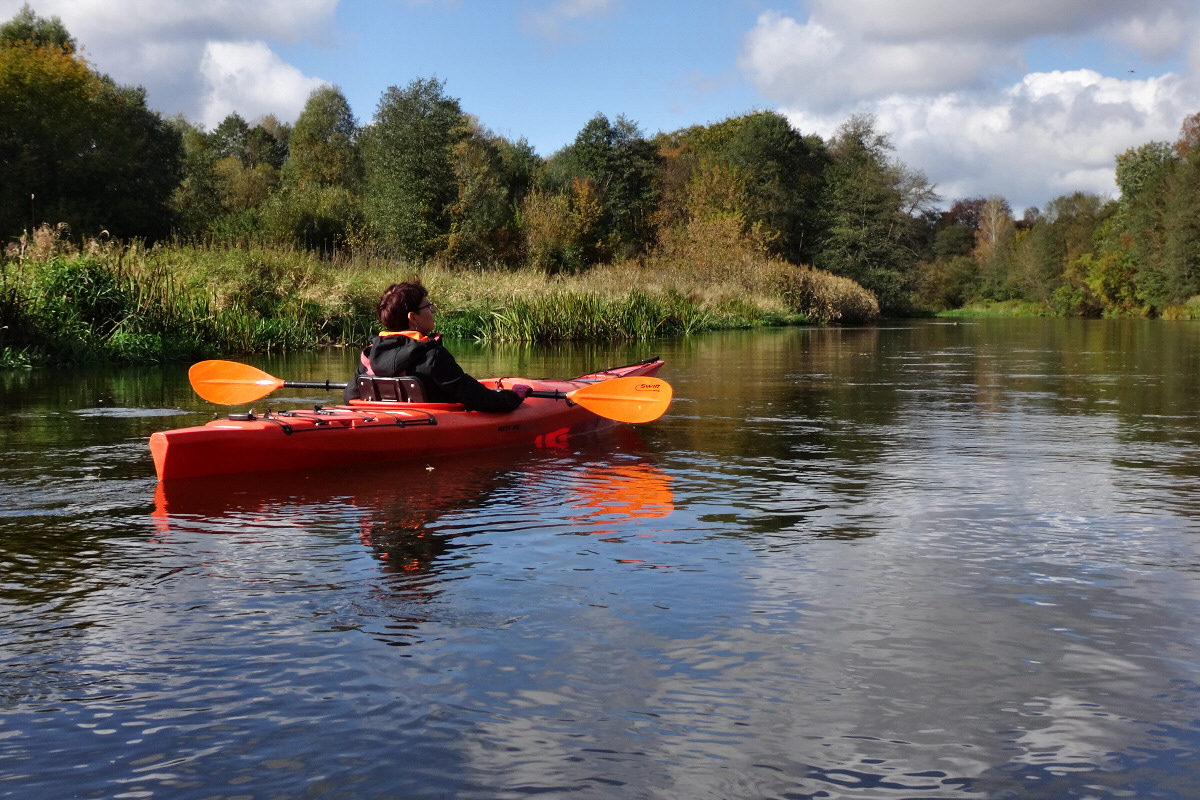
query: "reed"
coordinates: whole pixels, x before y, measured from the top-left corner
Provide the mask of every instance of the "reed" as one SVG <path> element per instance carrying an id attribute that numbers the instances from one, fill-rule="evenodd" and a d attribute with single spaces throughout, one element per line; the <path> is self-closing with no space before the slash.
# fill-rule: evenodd
<path id="1" fill-rule="evenodd" d="M 961 308 L 938 312 L 939 317 L 1026 317 L 1053 316 L 1053 311 L 1044 303 L 1017 299 L 1012 300 L 998 301 L 985 300 L 968 303 Z"/>
<path id="2" fill-rule="evenodd" d="M 1200 296 L 1192 296 L 1183 305 L 1172 305 L 1164 307 L 1161 313 L 1162 319 L 1175 320 L 1195 320 L 1200 319 Z"/>
<path id="3" fill-rule="evenodd" d="M 879 311 L 870 293 L 843 279 L 764 258 L 736 263 L 691 265 L 659 256 L 598 267 L 579 274 L 549 276 L 536 269 L 480 269 L 433 263 L 418 266 L 369 256 L 324 260 L 309 251 L 285 248 L 238 248 L 180 243 L 147 247 L 141 243 L 89 242 L 75 246 L 58 231 L 43 229 L 0 263 L 0 367 L 42 363 L 107 362 L 146 363 L 335 345 L 358 346 L 379 329 L 374 310 L 383 289 L 394 282 L 420 277 L 438 304 L 439 329 L 444 335 L 493 342 L 600 341 L 686 335 L 709 330 L 802 322 L 857 321 L 873 318 Z"/>

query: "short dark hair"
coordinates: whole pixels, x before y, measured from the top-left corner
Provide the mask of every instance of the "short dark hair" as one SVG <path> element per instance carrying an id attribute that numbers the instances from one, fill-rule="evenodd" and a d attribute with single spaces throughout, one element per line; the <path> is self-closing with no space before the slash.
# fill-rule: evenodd
<path id="1" fill-rule="evenodd" d="M 378 316 L 386 331 L 405 330 L 409 328 L 408 313 L 418 313 L 419 307 L 428 295 L 427 291 L 419 281 L 391 284 L 383 294 L 378 307 Z"/>

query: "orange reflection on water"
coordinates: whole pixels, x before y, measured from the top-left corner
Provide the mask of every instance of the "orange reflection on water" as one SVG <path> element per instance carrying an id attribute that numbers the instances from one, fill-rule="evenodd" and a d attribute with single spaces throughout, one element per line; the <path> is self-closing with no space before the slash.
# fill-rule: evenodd
<path id="1" fill-rule="evenodd" d="M 671 477 L 650 463 L 640 463 L 609 465 L 590 469 L 582 473 L 566 504 L 569 508 L 578 510 L 570 519 L 578 523 L 608 516 L 643 518 L 664 518 L 674 511 L 674 497 L 671 485 Z"/>
<path id="2" fill-rule="evenodd" d="M 265 474 L 260 476 L 223 476 L 157 484 L 152 514 L 158 540 L 165 541 L 173 532 L 234 533 L 274 542 L 285 531 L 327 526 L 331 519 L 352 529 L 363 546 L 376 557 L 388 573 L 417 577 L 432 570 L 436 562 L 461 544 L 457 540 L 472 533 L 470 526 L 454 525 L 455 534 L 438 529 L 440 520 L 469 510 L 480 530 L 486 530 L 492 514 L 502 525 L 507 514 L 489 509 L 489 498 L 496 494 L 526 502 L 545 524 L 553 525 L 556 517 L 580 533 L 614 537 L 617 543 L 633 532 L 628 525 L 641 520 L 667 518 L 675 509 L 670 476 L 648 461 L 617 462 L 546 459 L 537 454 L 488 453 L 476 457 L 430 463 L 380 466 L 368 473 L 325 471 Z"/>

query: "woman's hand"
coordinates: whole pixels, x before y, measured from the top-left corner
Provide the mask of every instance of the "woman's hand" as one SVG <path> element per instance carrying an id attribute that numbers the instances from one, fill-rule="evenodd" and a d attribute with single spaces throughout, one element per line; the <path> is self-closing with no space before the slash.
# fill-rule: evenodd
<path id="1" fill-rule="evenodd" d="M 512 385 L 511 390 L 519 396 L 522 401 L 530 394 L 532 390 L 530 386 L 520 383 Z"/>

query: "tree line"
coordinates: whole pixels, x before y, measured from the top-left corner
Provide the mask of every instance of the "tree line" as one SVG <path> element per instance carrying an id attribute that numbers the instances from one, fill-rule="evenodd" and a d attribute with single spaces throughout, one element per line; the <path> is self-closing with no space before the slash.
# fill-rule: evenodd
<path id="1" fill-rule="evenodd" d="M 1116 157 L 1117 200 L 1077 192 L 1016 216 L 1000 196 L 958 199 L 946 209 L 924 174 L 895 159 L 889 138 L 869 115 L 853 116 L 829 139 L 798 133 L 780 114 L 760 110 L 711 124 L 648 136 L 630 119 L 596 114 L 571 143 L 548 157 L 487 129 L 432 77 L 384 90 L 370 121 L 360 124 L 339 88 L 316 88 L 291 126 L 270 115 L 250 122 L 233 112 L 212 130 L 147 109 L 144 90 L 120 86 L 90 66 L 58 18 L 41 19 L 27 6 L 0 29 L 0 229 L 12 248 L 24 232 L 43 223 L 68 223 L 75 235 L 297 247 L 327 255 L 368 253 L 411 262 L 488 268 L 533 266 L 549 274 L 582 272 L 598 264 L 654 258 L 679 269 L 749 251 L 852 279 L 875 294 L 885 314 L 928 313 L 979 301 L 1021 300 L 1064 314 L 1165 314 L 1200 294 L 1199 115 L 1188 119 L 1177 143 L 1152 142 Z"/>

